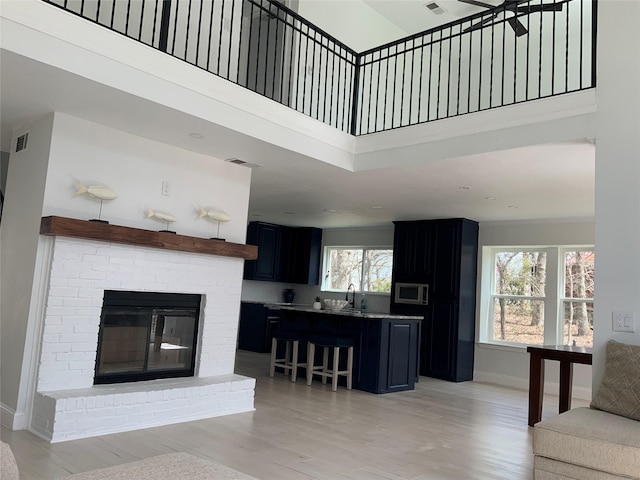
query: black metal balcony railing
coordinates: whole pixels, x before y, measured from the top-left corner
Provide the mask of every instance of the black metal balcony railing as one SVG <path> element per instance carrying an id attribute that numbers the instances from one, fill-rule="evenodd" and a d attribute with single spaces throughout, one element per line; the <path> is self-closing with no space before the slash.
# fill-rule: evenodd
<path id="1" fill-rule="evenodd" d="M 262 0 L 43 0 L 233 82 L 348 133 L 362 135 L 595 87 L 596 0 L 539 0 L 509 1 L 479 14 L 372 49 L 359 54 L 279 3 Z"/>

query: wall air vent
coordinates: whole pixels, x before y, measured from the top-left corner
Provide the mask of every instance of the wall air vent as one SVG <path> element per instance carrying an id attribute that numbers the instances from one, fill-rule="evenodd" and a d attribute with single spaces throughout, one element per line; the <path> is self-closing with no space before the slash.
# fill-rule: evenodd
<path id="1" fill-rule="evenodd" d="M 428 9 L 428 10 L 437 15 L 441 15 L 441 14 L 445 13 L 446 10 L 436 3 L 434 2 L 430 2 L 423 5 Z"/>
<path id="2" fill-rule="evenodd" d="M 27 132 L 17 138 L 15 151 L 16 153 L 27 149 L 29 133 Z"/>
<path id="3" fill-rule="evenodd" d="M 259 168 L 262 166 L 261 165 L 248 162 L 242 160 L 237 158 L 231 158 L 224 160 L 227 162 L 253 169 L 254 168 Z"/>

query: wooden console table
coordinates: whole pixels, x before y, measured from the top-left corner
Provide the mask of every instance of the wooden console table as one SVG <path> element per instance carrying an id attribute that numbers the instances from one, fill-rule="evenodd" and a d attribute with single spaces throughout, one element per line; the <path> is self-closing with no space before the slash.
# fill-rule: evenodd
<path id="1" fill-rule="evenodd" d="M 544 379 L 545 375 L 544 360 L 555 360 L 560 362 L 559 401 L 559 414 L 569 410 L 571 406 L 573 363 L 592 365 L 592 349 L 588 347 L 561 345 L 545 345 L 543 346 L 529 346 L 526 351 L 530 353 L 529 403 L 528 425 L 532 426 L 541 420 L 544 388 Z"/>

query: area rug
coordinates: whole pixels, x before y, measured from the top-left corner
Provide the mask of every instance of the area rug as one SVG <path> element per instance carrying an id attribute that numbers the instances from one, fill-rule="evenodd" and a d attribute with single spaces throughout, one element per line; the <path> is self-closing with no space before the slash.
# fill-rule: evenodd
<path id="1" fill-rule="evenodd" d="M 257 480 L 256 478 L 216 463 L 182 452 L 166 454 L 124 464 L 58 478 L 58 480 L 178 480 L 182 479 L 197 480 Z"/>

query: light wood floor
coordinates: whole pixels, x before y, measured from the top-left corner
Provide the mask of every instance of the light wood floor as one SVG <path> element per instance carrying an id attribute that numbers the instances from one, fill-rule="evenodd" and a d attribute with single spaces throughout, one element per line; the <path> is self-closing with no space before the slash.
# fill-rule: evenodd
<path id="1" fill-rule="evenodd" d="M 317 382 L 309 388 L 303 380 L 293 384 L 281 374 L 272 379 L 268 376 L 268 355 L 239 351 L 236 372 L 257 378 L 254 412 L 54 444 L 49 444 L 28 432 L 2 430 L 2 439 L 11 445 L 21 471 L 21 479 L 47 479 L 127 462 L 165 453 L 183 451 L 221 463 L 264 480 L 309 479 L 331 480 L 336 479 L 497 479 L 512 480 L 532 478 L 531 430 L 527 425 L 527 392 L 471 382 L 453 383 L 422 377 L 415 391 L 378 395 L 340 388 L 335 392 Z M 557 410 L 557 396 L 545 398 L 544 417 L 553 416 Z M 587 403 L 574 400 L 574 407 Z"/>

